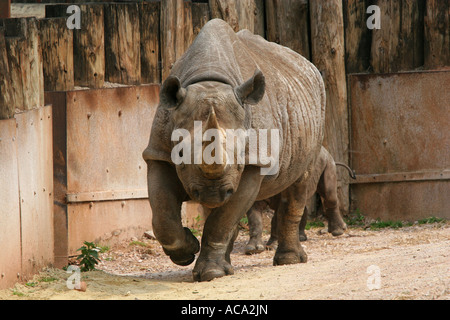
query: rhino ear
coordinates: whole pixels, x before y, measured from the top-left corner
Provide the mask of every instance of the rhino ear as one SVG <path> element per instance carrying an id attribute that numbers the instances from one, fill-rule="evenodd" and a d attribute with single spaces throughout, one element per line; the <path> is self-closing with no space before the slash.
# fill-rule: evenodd
<path id="1" fill-rule="evenodd" d="M 161 88 L 160 93 L 160 103 L 168 108 L 175 108 L 180 105 L 183 101 L 186 95 L 186 89 L 181 87 L 180 80 L 175 76 L 169 76 L 164 82 Z"/>
<path id="2" fill-rule="evenodd" d="M 236 87 L 234 90 L 237 98 L 242 104 L 246 103 L 247 104 L 256 104 L 263 98 L 265 91 L 265 79 L 263 73 L 257 68 L 253 76 L 241 85 Z"/>

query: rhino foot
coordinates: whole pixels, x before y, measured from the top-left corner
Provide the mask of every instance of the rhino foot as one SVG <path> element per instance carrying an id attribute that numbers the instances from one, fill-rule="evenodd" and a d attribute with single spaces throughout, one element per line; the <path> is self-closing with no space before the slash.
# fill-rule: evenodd
<path id="1" fill-rule="evenodd" d="M 210 281 L 216 278 L 222 277 L 226 275 L 230 275 L 234 274 L 234 270 L 230 263 L 224 260 L 216 261 L 206 260 L 200 261 L 198 260 L 195 267 L 193 271 L 193 277 L 194 281 Z"/>
<path id="2" fill-rule="evenodd" d="M 307 240 L 307 238 L 306 234 L 304 230 L 300 230 L 302 231 L 299 231 L 299 241 L 303 242 Z"/>
<path id="3" fill-rule="evenodd" d="M 277 239 L 275 239 L 271 237 L 271 239 L 270 237 L 266 244 L 266 250 L 273 251 L 277 250 L 278 246 L 278 242 Z"/>
<path id="4" fill-rule="evenodd" d="M 200 251 L 200 246 L 199 242 L 196 237 L 192 234 L 188 228 L 184 228 L 185 234 L 185 240 L 182 246 L 175 249 L 168 249 L 167 247 L 163 247 L 164 251 L 176 265 L 186 266 L 192 263 L 195 259 L 195 254 Z"/>
<path id="5" fill-rule="evenodd" d="M 334 219 L 330 219 L 328 223 L 328 232 L 332 234 L 334 236 L 339 236 L 343 234 L 347 228 L 347 226 L 345 222 L 343 220 L 340 215 L 337 215 Z"/>
<path id="6" fill-rule="evenodd" d="M 249 255 L 256 254 L 263 252 L 265 249 L 264 245 L 261 239 L 258 240 L 258 239 L 251 238 L 245 248 L 245 254 Z"/>
<path id="7" fill-rule="evenodd" d="M 307 261 L 307 255 L 304 251 L 299 244 L 299 248 L 296 250 L 289 250 L 283 251 L 278 248 L 276 252 L 274 257 L 273 264 L 274 266 L 279 265 L 293 264 L 300 263 L 306 263 Z"/>

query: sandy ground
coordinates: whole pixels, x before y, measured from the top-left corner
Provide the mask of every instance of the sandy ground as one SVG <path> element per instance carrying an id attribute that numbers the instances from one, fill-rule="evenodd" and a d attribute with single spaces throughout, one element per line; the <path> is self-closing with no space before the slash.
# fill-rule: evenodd
<path id="1" fill-rule="evenodd" d="M 17 284 L 14 288 L 0 291 L 0 299 L 118 299 L 185 300 L 226 299 L 231 300 L 250 299 L 254 300 L 335 299 L 351 300 L 356 299 L 408 299 L 439 299 L 450 300 L 450 222 L 418 225 L 399 229 L 365 230 L 361 228 L 351 228 L 345 235 L 335 238 L 328 234 L 322 234 L 318 228 L 307 231 L 308 241 L 303 243 L 308 256 L 308 263 L 285 266 L 272 266 L 273 252 L 267 251 L 257 255 L 248 256 L 243 253 L 248 236 L 245 231 L 241 231 L 232 254 L 232 262 L 235 268 L 235 274 L 208 282 L 193 282 L 191 273 L 193 266 L 183 267 L 176 266 L 165 256 L 157 242 L 142 237 L 140 245 L 127 242 L 110 249 L 101 255 L 102 261 L 98 267 L 101 271 L 84 272 L 81 279 L 88 285 L 85 292 L 68 289 L 66 281 L 71 274 L 62 270 L 50 269 L 44 271 L 26 284 Z"/>

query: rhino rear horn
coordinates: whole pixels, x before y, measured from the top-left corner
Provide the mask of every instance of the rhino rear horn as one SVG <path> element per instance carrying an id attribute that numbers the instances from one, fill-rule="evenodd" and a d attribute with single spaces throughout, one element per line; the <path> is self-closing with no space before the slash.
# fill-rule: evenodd
<path id="1" fill-rule="evenodd" d="M 253 76 L 245 82 L 235 88 L 235 92 L 236 96 L 241 103 L 242 104 L 256 104 L 263 98 L 265 91 L 265 79 L 263 73 L 257 68 Z"/>
<path id="2" fill-rule="evenodd" d="M 179 79 L 175 76 L 169 76 L 164 82 L 161 88 L 160 93 L 160 103 L 168 108 L 175 108 L 180 105 L 183 101 L 186 95 L 186 89 L 182 87 Z"/>

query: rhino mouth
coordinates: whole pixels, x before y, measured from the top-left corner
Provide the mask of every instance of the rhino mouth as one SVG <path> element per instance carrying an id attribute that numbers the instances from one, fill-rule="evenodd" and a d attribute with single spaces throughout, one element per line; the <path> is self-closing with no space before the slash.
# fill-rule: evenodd
<path id="1" fill-rule="evenodd" d="M 225 185 L 217 188 L 215 187 L 204 187 L 203 189 L 197 188 L 193 188 L 191 191 L 191 197 L 202 205 L 210 209 L 219 207 L 225 204 L 230 198 L 234 193 L 233 187 L 229 185 Z"/>

